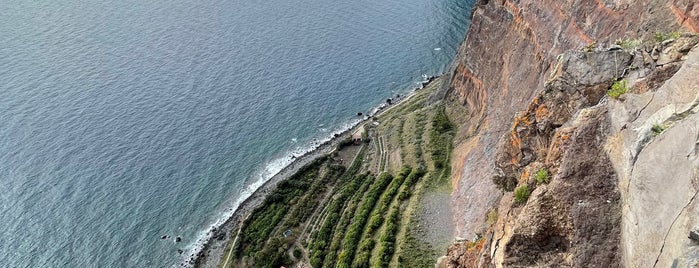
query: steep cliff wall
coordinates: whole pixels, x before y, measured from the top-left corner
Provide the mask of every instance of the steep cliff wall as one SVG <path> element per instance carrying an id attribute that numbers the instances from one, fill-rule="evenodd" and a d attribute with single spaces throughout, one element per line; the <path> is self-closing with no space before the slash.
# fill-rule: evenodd
<path id="1" fill-rule="evenodd" d="M 648 166 L 671 170 L 670 163 L 657 167 L 656 159 L 640 152 L 630 154 L 628 149 L 646 145 L 650 122 L 666 122 L 644 119 L 641 112 L 654 113 L 663 108 L 648 109 L 651 100 L 670 81 L 690 78 L 694 71 L 686 55 L 696 45 L 694 36 L 687 35 L 679 41 L 650 44 L 650 40 L 667 38 L 664 34 L 676 31 L 697 33 L 699 17 L 699 1 L 546 1 L 523 0 L 519 1 L 479 1 L 474 10 L 471 28 L 451 71 L 445 99 L 459 125 L 453 161 L 453 203 L 457 239 L 477 240 L 457 245 L 450 250 L 446 266 L 525 266 L 557 263 L 566 266 L 619 266 L 644 267 L 658 263 L 671 265 L 688 248 L 679 242 L 663 245 L 667 237 L 684 238 L 691 222 L 696 179 L 694 158 L 687 158 L 681 178 L 668 182 L 683 190 L 667 207 L 647 205 L 664 201 L 666 197 L 647 188 L 649 183 L 660 184 L 659 174 L 651 175 Z M 655 105 L 665 108 L 666 119 L 682 113 L 676 108 L 696 100 L 697 85 L 684 83 L 686 93 L 673 102 Z M 631 101 L 612 100 L 609 105 L 605 93 L 616 79 L 624 76 L 632 87 Z M 532 189 L 530 201 L 515 200 L 511 191 L 526 184 Z M 689 137 L 693 132 L 686 130 L 697 124 L 687 112 L 696 107 L 689 105 L 680 121 L 689 120 L 684 132 Z M 544 169 L 552 182 L 548 184 L 536 183 L 536 173 Z M 610 110 L 621 111 L 639 118 L 610 116 Z M 626 51 L 619 48 L 607 49 L 618 39 Z M 638 231 L 655 239 L 633 238 Z M 641 159 L 645 168 L 635 169 Z M 627 126 L 638 124 L 632 132 Z M 664 218 L 653 220 L 655 213 Z M 584 52 L 560 54 L 572 50 Z M 675 153 L 684 150 L 678 144 Z"/>
<path id="2" fill-rule="evenodd" d="M 650 89 L 646 92 L 625 95 L 619 100 L 613 100 L 600 107 L 609 113 L 610 133 L 606 138 L 605 149 L 620 181 L 618 185 L 622 200 L 621 241 L 620 246 L 627 267 L 671 267 L 697 267 L 699 260 L 698 241 L 691 241 L 688 237 L 690 230 L 699 226 L 699 205 L 695 200 L 699 187 L 699 159 L 697 155 L 699 140 L 699 48 L 699 36 L 664 43 L 655 63 L 664 63 L 665 67 L 677 66 L 677 72 L 666 80 L 658 87 L 647 87 L 645 81 L 654 77 L 637 80 L 632 74 L 628 80 L 633 83 L 633 89 Z M 676 55 L 665 61 L 668 54 Z"/>
<path id="3" fill-rule="evenodd" d="M 601 46 L 619 39 L 632 38 L 649 39 L 657 32 L 665 33 L 675 30 L 692 31 L 696 32 L 699 19 L 699 6 L 693 1 L 557 1 L 524 0 L 520 1 L 480 1 L 474 9 L 472 23 L 467 38 L 460 48 L 458 59 L 451 71 L 447 99 L 452 104 L 457 103 L 466 107 L 466 118 L 462 120 L 454 162 L 454 187 L 453 204 L 456 209 L 457 237 L 470 238 L 479 232 L 488 206 L 495 203 L 500 194 L 490 180 L 494 175 L 493 162 L 494 148 L 500 136 L 508 129 L 515 112 L 524 110 L 539 89 L 543 87 L 545 79 L 557 56 L 567 50 L 579 50 L 595 42 Z"/>

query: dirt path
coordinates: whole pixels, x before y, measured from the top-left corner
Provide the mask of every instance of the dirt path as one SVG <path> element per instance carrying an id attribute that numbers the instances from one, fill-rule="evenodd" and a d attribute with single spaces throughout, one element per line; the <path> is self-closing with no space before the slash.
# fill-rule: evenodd
<path id="1" fill-rule="evenodd" d="M 293 248 L 299 248 L 303 253 L 304 258 L 308 261 L 307 258 L 308 251 L 302 246 L 300 242 L 305 235 L 308 228 L 312 222 L 310 219 L 313 219 L 320 211 L 324 210 L 326 206 L 319 206 L 316 207 L 306 223 L 305 223 L 303 228 L 294 242 L 295 247 L 291 247 L 288 252 L 292 258 L 293 256 Z M 328 189 L 321 201 L 320 204 L 326 204 L 328 199 L 333 195 L 334 191 L 333 191 L 339 182 L 336 181 L 335 185 Z"/>
<path id="2" fill-rule="evenodd" d="M 233 253 L 233 249 L 235 248 L 235 245 L 240 236 L 240 234 L 242 230 L 242 225 L 241 228 L 238 228 L 238 232 L 237 232 L 235 237 L 228 252 L 227 253 L 225 260 L 223 263 L 224 264 L 220 267 L 227 267 L 227 265 Z M 249 216 L 244 220 L 245 222 Z"/>

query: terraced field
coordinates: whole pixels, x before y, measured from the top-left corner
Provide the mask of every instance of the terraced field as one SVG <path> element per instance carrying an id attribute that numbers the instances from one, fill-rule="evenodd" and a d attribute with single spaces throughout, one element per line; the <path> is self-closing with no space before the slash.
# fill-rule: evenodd
<path id="1" fill-rule="evenodd" d="M 341 161 L 338 151 L 314 161 L 283 182 L 269 195 L 263 205 L 255 209 L 231 239 L 222 266 L 229 267 L 374 267 L 431 267 L 444 249 L 434 247 L 446 241 L 427 241 L 424 228 L 442 228 L 438 226 L 427 226 L 421 222 L 422 198 L 430 192 L 449 192 L 450 158 L 454 129 L 440 104 L 427 104 L 427 96 L 439 86 L 440 78 L 427 87 L 401 103 L 393 106 L 365 124 L 368 140 L 337 149 L 357 151 L 353 161 Z"/>

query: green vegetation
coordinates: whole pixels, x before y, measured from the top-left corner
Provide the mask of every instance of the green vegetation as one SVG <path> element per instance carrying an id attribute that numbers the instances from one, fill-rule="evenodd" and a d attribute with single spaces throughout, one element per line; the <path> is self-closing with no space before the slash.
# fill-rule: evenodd
<path id="1" fill-rule="evenodd" d="M 663 125 L 659 124 L 655 124 L 651 127 L 651 131 L 652 131 L 654 135 L 658 135 L 664 131 L 665 129 L 665 127 Z"/>
<path id="2" fill-rule="evenodd" d="M 612 84 L 611 88 L 607 91 L 607 95 L 615 99 L 624 94 L 628 91 L 627 81 L 625 80 L 619 80 L 621 81 L 616 81 Z"/>
<path id="3" fill-rule="evenodd" d="M 368 229 L 369 234 L 372 234 L 383 222 L 383 218 L 381 214 L 386 211 L 391 202 L 398 191 L 398 188 L 402 185 L 405 178 L 410 172 L 410 168 L 404 167 L 401 171 L 391 182 L 387 189 L 381 195 L 379 202 L 373 212 L 371 218 L 369 222 Z"/>
<path id="4" fill-rule="evenodd" d="M 342 189 L 337 198 L 332 201 L 328 207 L 327 216 L 322 226 L 313 236 L 314 243 L 311 244 L 310 248 L 313 253 L 310 257 L 311 264 L 315 267 L 320 267 L 322 264 L 322 260 L 326 257 L 327 251 L 325 251 L 327 245 L 331 243 L 333 232 L 336 227 L 339 228 L 347 225 L 337 225 L 341 220 L 340 216 L 347 200 L 360 189 L 360 185 L 365 181 L 369 181 L 366 175 L 358 175 L 353 178 L 352 182 Z"/>
<path id="5" fill-rule="evenodd" d="M 441 169 L 445 167 L 449 158 L 450 150 L 446 149 L 451 147 L 451 139 L 453 135 L 452 131 L 453 127 L 446 115 L 444 106 L 439 106 L 432 119 L 432 130 L 430 133 L 430 154 L 434 163 L 435 169 Z"/>
<path id="6" fill-rule="evenodd" d="M 350 138 L 348 138 L 341 140 L 337 145 L 336 150 L 341 150 L 346 147 L 349 146 L 354 145 L 354 141 Z"/>
<path id="7" fill-rule="evenodd" d="M 498 213 L 496 208 L 491 208 L 486 216 L 486 223 L 487 225 L 491 225 L 497 222 L 498 218 Z"/>
<path id="8" fill-rule="evenodd" d="M 416 112 L 416 116 L 415 129 L 413 144 L 414 150 L 414 156 L 418 163 L 419 167 L 425 165 L 423 158 L 422 144 L 423 140 L 422 136 L 424 132 L 425 127 L 426 115 L 421 112 Z"/>
<path id="9" fill-rule="evenodd" d="M 455 128 L 447 116 L 447 111 L 444 105 L 431 106 L 431 124 L 429 124 L 428 141 L 425 145 L 429 153 L 428 166 L 424 169 L 413 170 L 420 176 L 425 176 L 422 183 L 422 187 L 412 193 L 418 201 L 426 191 L 448 191 L 451 186 L 450 182 L 451 170 L 450 161 L 453 139 L 455 135 Z M 395 256 L 394 260 L 398 267 L 428 267 L 434 265 L 434 259 L 443 253 L 443 249 L 435 248 L 429 243 L 424 241 L 426 230 L 421 226 L 419 209 L 408 212 L 403 219 L 404 223 L 402 239 L 396 242 L 394 252 L 388 247 L 386 252 L 393 252 Z M 415 202 L 411 197 L 410 201 L 412 208 L 417 208 L 419 202 Z"/>
<path id="10" fill-rule="evenodd" d="M 293 256 L 298 259 L 299 258 L 303 257 L 302 256 L 302 253 L 300 249 L 299 248 L 295 248 L 293 251 Z"/>
<path id="11" fill-rule="evenodd" d="M 670 32 L 668 35 L 670 38 L 677 39 L 682 37 L 682 33 L 678 31 L 672 31 L 674 32 Z"/>
<path id="12" fill-rule="evenodd" d="M 401 159 L 405 159 L 406 157 L 406 147 L 404 143 L 403 132 L 405 125 L 405 119 L 400 117 L 399 122 L 397 128 L 397 135 L 399 147 L 401 151 L 400 150 Z"/>
<path id="13" fill-rule="evenodd" d="M 400 207 L 393 207 L 391 212 L 386 222 L 385 228 L 383 233 L 380 238 L 380 242 L 378 250 L 378 257 L 376 261 L 372 264 L 372 267 L 379 268 L 383 267 L 387 267 L 393 255 L 395 248 L 396 237 L 395 236 L 398 230 L 400 217 Z"/>
<path id="14" fill-rule="evenodd" d="M 411 196 L 412 188 L 425 173 L 424 169 L 413 168 L 407 178 L 405 179 L 404 186 L 398 195 L 398 200 L 402 202 L 408 200 Z"/>
<path id="15" fill-rule="evenodd" d="M 368 188 L 371 182 L 366 174 L 358 175 L 363 159 L 366 147 L 362 147 L 356 158 L 341 180 L 341 185 L 335 188 L 336 196 L 327 207 L 325 220 L 319 229 L 311 235 L 313 242 L 309 245 L 310 256 L 309 256 L 311 264 L 315 267 L 321 267 L 325 258 L 330 258 L 332 263 L 334 256 L 327 256 L 327 245 L 335 245 L 335 249 L 339 247 L 340 239 L 332 235 L 335 230 L 343 230 L 349 223 L 348 217 L 344 216 L 343 209 L 347 206 L 351 206 L 356 203 L 356 199 L 357 192 L 363 192 Z M 349 203 L 350 198 L 353 198 Z"/>
<path id="16" fill-rule="evenodd" d="M 298 204 L 295 211 L 305 210 L 314 203 L 312 200 L 318 196 L 313 193 L 311 198 L 303 194 L 312 190 L 317 192 L 320 186 L 326 182 L 327 176 L 320 180 L 316 179 L 322 166 L 327 164 L 328 157 L 322 157 L 305 166 L 290 178 L 279 183 L 277 188 L 269 195 L 265 204 L 254 211 L 249 220 L 244 225 L 241 234 L 241 242 L 235 252 L 252 258 L 258 267 L 277 267 L 281 265 L 288 265 L 290 261 L 284 252 L 291 247 L 278 236 L 273 236 L 272 233 L 282 221 L 287 213 L 291 208 L 291 204 Z M 290 214 L 287 220 L 293 225 L 301 220 L 306 215 L 301 215 L 301 211 Z M 339 170 L 341 168 L 333 167 L 333 169 Z"/>
<path id="17" fill-rule="evenodd" d="M 389 173 L 382 173 L 366 194 L 360 206 L 355 213 L 352 221 L 345 235 L 343 242 L 342 250 L 339 254 L 337 260 L 337 267 L 350 267 L 354 255 L 359 244 L 363 229 L 369 217 L 369 214 L 374 207 L 382 191 L 386 188 L 393 178 Z"/>
<path id="18" fill-rule="evenodd" d="M 450 158 L 452 150 L 452 143 L 455 133 L 454 127 L 447 117 L 445 107 L 441 105 L 436 107 L 434 115 L 432 119 L 431 130 L 429 134 L 429 148 L 430 156 L 434 166 L 434 172 L 431 173 L 430 187 L 444 186 L 442 185 L 450 186 L 448 183 L 451 177 Z"/>
<path id="19" fill-rule="evenodd" d="M 367 178 L 348 204 L 342 217 L 335 230 L 330 247 L 327 252 L 328 252 L 324 259 L 322 267 L 334 267 L 338 255 L 337 254 L 341 247 L 345 234 L 345 232 L 354 216 L 355 211 L 357 206 L 364 194 L 374 182 L 374 177 L 366 174 Z M 321 267 L 318 265 L 314 265 L 314 267 Z"/>
<path id="20" fill-rule="evenodd" d="M 547 170 L 545 168 L 541 168 L 536 172 L 535 177 L 538 184 L 545 184 L 549 182 L 550 181 L 550 177 Z"/>
<path id="21" fill-rule="evenodd" d="M 260 206 L 256 208 L 242 225 L 235 245 L 229 245 L 231 258 L 227 263 L 227 267 L 289 267 L 307 257 L 312 267 L 422 267 L 431 266 L 444 249 L 424 241 L 427 230 L 421 222 L 423 210 L 420 206 L 425 193 L 446 193 L 450 186 L 450 156 L 456 129 L 447 116 L 448 111 L 443 104 L 428 105 L 426 96 L 438 88 L 435 84 L 418 92 L 414 96 L 375 118 L 379 125 L 367 124 L 360 143 L 347 139 L 340 141 L 336 151 L 352 145 L 352 149 L 333 153 L 310 163 L 288 179 L 281 181 Z M 347 169 L 343 164 L 359 148 L 358 153 Z M 284 236 L 285 230 L 291 230 L 290 235 Z M 387 170 L 377 176 L 378 171 Z"/>
<path id="22" fill-rule="evenodd" d="M 401 246 L 401 252 L 398 256 L 397 260 L 398 267 L 430 267 L 434 265 L 434 257 L 438 257 L 441 252 L 433 248 L 430 244 L 423 241 L 422 238 L 426 235 L 423 229 L 419 227 L 419 222 L 418 215 L 414 214 L 408 216 L 410 220 L 405 228 L 406 232 L 403 244 Z"/>
<path id="23" fill-rule="evenodd" d="M 384 222 L 383 214 L 387 211 L 389 206 L 392 202 L 394 197 L 397 193 L 399 188 L 404 182 L 406 177 L 410 172 L 410 168 L 404 167 L 399 174 L 395 176 L 385 191 L 382 193 L 378 203 L 373 211 L 366 227 L 366 231 L 361 242 L 354 262 L 353 267 L 367 267 L 369 264 L 369 259 L 375 244 L 374 238 L 372 238 L 375 232 Z"/>
<path id="24" fill-rule="evenodd" d="M 642 44 L 641 40 L 637 39 L 622 39 L 624 40 L 618 39 L 615 43 L 615 44 L 620 46 L 622 49 L 627 50 L 627 51 L 636 49 L 636 48 Z"/>
<path id="25" fill-rule="evenodd" d="M 672 31 L 674 32 L 666 33 L 656 32 L 654 33 L 654 37 L 655 41 L 660 42 L 662 42 L 671 39 L 677 39 L 681 37 L 682 35 L 682 33 L 677 31 Z"/>
<path id="26" fill-rule="evenodd" d="M 301 222 L 305 222 L 317 206 L 320 200 L 318 194 L 312 194 L 322 191 L 321 188 L 326 186 L 332 178 L 337 178 L 345 171 L 344 167 L 337 165 L 328 165 L 327 168 L 326 173 L 319 182 L 313 184 L 311 188 L 306 192 L 308 193 L 301 198 L 292 211 L 287 222 L 287 228 L 293 228 L 298 226 Z"/>
<path id="27" fill-rule="evenodd" d="M 516 204 L 525 204 L 528 199 L 531 193 L 529 188 L 526 184 L 516 188 L 514 192 L 514 200 Z"/>

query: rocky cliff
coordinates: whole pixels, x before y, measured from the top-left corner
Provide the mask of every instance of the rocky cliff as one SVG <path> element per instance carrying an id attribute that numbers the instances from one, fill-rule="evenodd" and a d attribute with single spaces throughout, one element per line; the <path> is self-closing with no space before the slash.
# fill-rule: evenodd
<path id="1" fill-rule="evenodd" d="M 457 241 L 440 264 L 447 266 L 510 266 L 641 267 L 683 265 L 695 261 L 697 252 L 687 235 L 699 221 L 694 197 L 698 188 L 698 164 L 695 154 L 699 122 L 695 114 L 699 96 L 698 41 L 699 1 L 523 1 L 480 1 L 474 9 L 471 28 L 454 65 L 447 75 L 450 80 L 443 92 L 450 114 L 459 125 L 454 152 L 452 205 L 454 209 Z"/>

